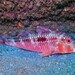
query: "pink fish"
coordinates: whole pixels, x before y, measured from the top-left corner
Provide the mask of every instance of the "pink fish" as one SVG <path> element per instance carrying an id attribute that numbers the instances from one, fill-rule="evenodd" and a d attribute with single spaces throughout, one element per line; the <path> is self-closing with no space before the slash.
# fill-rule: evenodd
<path id="1" fill-rule="evenodd" d="M 39 26 L 37 26 L 36 32 L 38 32 L 38 34 L 33 33 L 35 34 L 28 34 L 27 38 L 25 35 L 25 37 L 23 36 L 22 38 L 20 34 L 19 38 L 7 39 L 6 38 L 3 42 L 1 39 L 1 43 L 4 42 L 5 44 L 13 46 L 24 49 L 26 50 L 39 52 L 41 56 L 48 56 L 54 54 L 59 53 L 63 54 L 61 53 L 70 53 L 75 52 L 75 49 L 73 39 L 72 41 L 71 37 L 69 37 L 64 34 L 57 33 L 46 28 Z M 22 32 L 23 34 L 25 33 L 23 32 Z"/>

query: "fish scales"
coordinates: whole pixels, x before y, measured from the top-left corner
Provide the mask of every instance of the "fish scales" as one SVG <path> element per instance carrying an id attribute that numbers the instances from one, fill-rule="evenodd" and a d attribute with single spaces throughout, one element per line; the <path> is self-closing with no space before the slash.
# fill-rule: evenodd
<path id="1" fill-rule="evenodd" d="M 34 51 L 39 52 L 41 56 L 48 56 L 54 54 L 59 53 L 63 54 L 61 53 L 70 53 L 75 52 L 75 46 L 73 41 L 72 38 L 64 34 L 58 33 L 55 32 L 50 30 L 51 29 L 43 28 L 39 26 L 38 28 L 37 26 L 37 31 L 39 31 L 38 34 L 31 33 L 33 34 L 29 33 L 29 36 L 27 37 L 21 37 L 22 36 L 21 33 L 19 38 L 14 39 L 16 38 L 10 39 L 5 39 L 5 44 L 13 46 L 24 49 L 25 50 Z M 23 34 L 24 36 L 24 33 Z"/>

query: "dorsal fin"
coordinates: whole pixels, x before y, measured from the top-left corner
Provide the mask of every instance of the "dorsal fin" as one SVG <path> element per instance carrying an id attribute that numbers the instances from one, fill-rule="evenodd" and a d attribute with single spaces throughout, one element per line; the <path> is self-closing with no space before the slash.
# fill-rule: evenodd
<path id="1" fill-rule="evenodd" d="M 41 33 L 39 34 L 51 32 L 51 30 L 45 27 L 41 26 L 37 26 L 36 31 L 36 32 Z"/>

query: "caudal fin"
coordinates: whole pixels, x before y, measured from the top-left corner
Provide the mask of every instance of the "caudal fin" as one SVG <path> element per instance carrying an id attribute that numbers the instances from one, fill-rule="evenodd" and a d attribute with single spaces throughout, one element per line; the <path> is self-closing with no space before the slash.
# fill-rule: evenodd
<path id="1" fill-rule="evenodd" d="M 1 44 L 5 43 L 5 39 L 3 35 L 0 35 L 0 44 Z"/>

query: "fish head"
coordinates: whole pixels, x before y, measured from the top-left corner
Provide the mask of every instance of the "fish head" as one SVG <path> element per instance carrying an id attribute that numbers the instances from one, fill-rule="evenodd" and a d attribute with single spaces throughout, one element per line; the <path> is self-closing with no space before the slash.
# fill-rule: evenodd
<path id="1" fill-rule="evenodd" d="M 72 38 L 71 36 L 68 36 L 64 34 L 61 38 L 60 36 L 59 42 L 63 45 L 62 46 L 66 53 L 75 52 L 75 42 Z"/>

